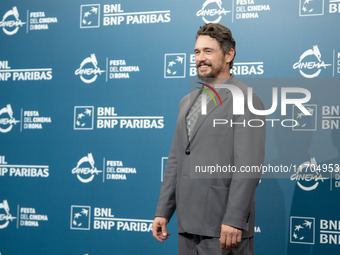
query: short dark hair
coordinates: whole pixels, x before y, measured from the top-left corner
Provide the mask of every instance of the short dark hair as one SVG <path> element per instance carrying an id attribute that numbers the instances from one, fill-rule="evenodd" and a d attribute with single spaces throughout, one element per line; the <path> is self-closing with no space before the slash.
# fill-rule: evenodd
<path id="1" fill-rule="evenodd" d="M 232 32 L 226 27 L 220 24 L 213 23 L 209 23 L 202 26 L 201 26 L 196 35 L 196 41 L 199 36 L 203 35 L 207 35 L 217 40 L 224 54 L 228 53 L 229 52 L 231 48 L 235 50 L 235 55 L 231 62 L 229 63 L 230 65 L 230 70 L 233 66 L 233 61 L 236 55 L 236 43 L 233 37 L 232 36 Z"/>

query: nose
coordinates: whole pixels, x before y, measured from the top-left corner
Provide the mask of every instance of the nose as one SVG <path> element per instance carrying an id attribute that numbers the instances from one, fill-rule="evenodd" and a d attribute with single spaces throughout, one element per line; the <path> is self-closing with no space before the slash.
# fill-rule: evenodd
<path id="1" fill-rule="evenodd" d="M 197 64 L 201 62 L 206 60 L 206 56 L 204 52 L 200 52 L 200 53 L 195 54 L 195 60 Z"/>

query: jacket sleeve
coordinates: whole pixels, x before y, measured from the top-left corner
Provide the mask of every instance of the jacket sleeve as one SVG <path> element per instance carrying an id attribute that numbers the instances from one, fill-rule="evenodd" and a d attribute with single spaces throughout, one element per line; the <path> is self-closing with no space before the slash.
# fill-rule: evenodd
<path id="1" fill-rule="evenodd" d="M 263 116 L 256 115 L 250 112 L 246 103 L 245 108 L 245 115 L 235 115 L 233 119 L 236 124 L 234 126 L 234 164 L 236 168 L 236 172 L 233 175 L 230 187 L 228 200 L 225 214 L 221 223 L 248 231 L 250 214 L 253 201 L 254 201 L 255 191 L 261 177 L 261 171 L 255 171 L 261 169 L 264 161 L 265 149 L 265 139 L 266 135 L 265 130 L 265 117 Z M 254 108 L 260 110 L 265 109 L 262 102 L 255 93 L 253 96 L 253 102 Z M 253 169 L 253 172 L 244 172 L 245 168 L 249 170 Z M 247 122 L 252 119 L 258 120 L 256 121 Z M 264 126 L 258 127 L 254 126 L 259 126 L 262 122 Z"/>
<path id="2" fill-rule="evenodd" d="M 158 202 L 155 216 L 167 218 L 170 221 L 171 218 L 176 209 L 176 194 L 177 172 L 178 165 L 177 156 L 177 130 L 178 124 L 177 122 L 175 133 L 170 151 L 167 162 L 166 168 L 164 174 L 163 181 Z"/>

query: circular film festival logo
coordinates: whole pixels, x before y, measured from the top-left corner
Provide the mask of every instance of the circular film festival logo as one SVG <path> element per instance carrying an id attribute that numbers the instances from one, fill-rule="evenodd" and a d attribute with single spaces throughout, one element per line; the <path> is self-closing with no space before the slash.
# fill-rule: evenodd
<path id="1" fill-rule="evenodd" d="M 331 66 L 331 64 L 325 64 L 325 63 L 321 58 L 321 54 L 319 49 L 317 45 L 316 45 L 312 47 L 314 48 L 306 51 L 301 55 L 298 62 L 297 62 L 293 65 L 293 69 L 299 69 L 300 74 L 304 77 L 307 78 L 314 78 L 320 75 L 322 69 L 326 69 L 327 66 Z"/>
<path id="2" fill-rule="evenodd" d="M 4 202 L 0 203 L 0 229 L 6 228 L 8 226 L 9 222 L 14 220 L 17 217 L 13 217 L 10 213 L 10 210 L 9 205 L 6 199 L 2 201 Z"/>
<path id="3" fill-rule="evenodd" d="M 6 133 L 10 131 L 11 131 L 12 127 L 21 121 L 17 121 L 13 116 L 13 111 L 11 107 L 12 106 L 8 104 L 7 106 L 1 109 L 0 110 L 0 132 L 2 133 Z"/>
<path id="4" fill-rule="evenodd" d="M 320 182 L 325 182 L 323 181 L 330 178 L 324 177 L 323 177 L 315 159 L 316 158 L 311 158 L 311 160 L 303 163 L 298 167 L 297 172 L 293 174 L 290 178 L 292 181 L 295 180 L 297 181 L 297 185 L 303 190 L 306 191 L 310 191 L 315 190 L 318 186 Z"/>
<path id="5" fill-rule="evenodd" d="M 98 66 L 98 62 L 96 58 L 95 54 L 91 54 L 91 56 L 84 59 L 81 63 L 79 68 L 75 71 L 75 75 L 79 75 L 81 80 L 85 83 L 90 84 L 88 83 L 92 83 L 97 80 L 98 75 L 102 75 L 101 74 L 106 71 L 101 70 Z"/>
<path id="6" fill-rule="evenodd" d="M 201 10 L 199 10 L 196 14 L 197 17 L 201 16 L 203 21 L 206 23 L 219 23 L 222 18 L 223 15 L 227 15 L 225 14 L 232 12 L 230 11 L 226 11 L 222 6 L 222 0 L 206 0 L 203 4 Z"/>
<path id="7" fill-rule="evenodd" d="M 27 22 L 22 22 L 19 18 L 19 13 L 17 7 L 14 6 L 11 10 L 7 11 L 4 15 L 2 21 L 0 21 L 0 27 L 2 27 L 4 33 L 8 35 L 13 35 L 18 32 L 19 28 L 23 26 Z"/>
<path id="8" fill-rule="evenodd" d="M 95 175 L 99 175 L 98 174 L 103 171 L 97 169 L 94 165 L 95 163 L 92 153 L 89 153 L 88 155 L 81 158 L 78 162 L 76 167 L 72 169 L 72 174 L 76 174 L 78 179 L 82 182 L 84 183 L 88 183 L 92 181 L 94 179 Z"/>

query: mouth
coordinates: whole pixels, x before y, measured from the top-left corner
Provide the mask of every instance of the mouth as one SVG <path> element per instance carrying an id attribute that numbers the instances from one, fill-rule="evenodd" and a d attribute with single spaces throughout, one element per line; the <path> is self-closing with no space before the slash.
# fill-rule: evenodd
<path id="1" fill-rule="evenodd" d="M 200 65 L 198 65 L 198 70 L 202 72 L 209 70 L 207 69 L 210 68 L 210 65 L 204 64 Z"/>

